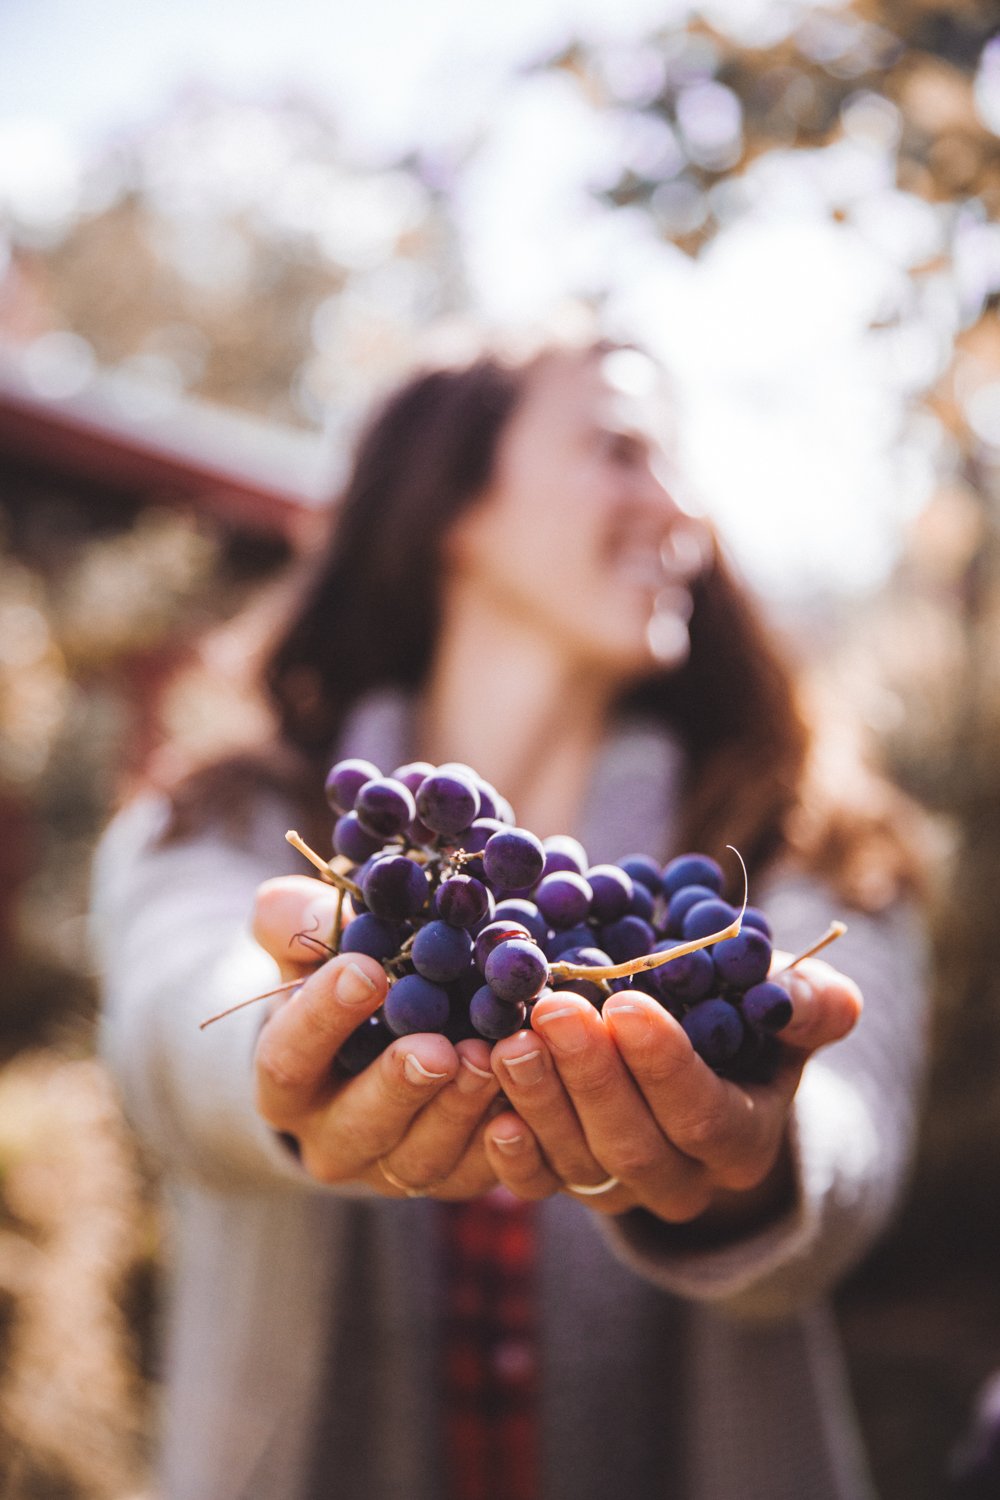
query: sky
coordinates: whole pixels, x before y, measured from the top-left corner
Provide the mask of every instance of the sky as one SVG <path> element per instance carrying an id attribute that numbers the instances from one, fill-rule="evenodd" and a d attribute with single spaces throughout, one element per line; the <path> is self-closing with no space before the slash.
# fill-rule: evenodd
<path id="1" fill-rule="evenodd" d="M 934 468 L 927 449 L 901 442 L 908 392 L 865 334 L 872 316 L 905 298 L 905 262 L 914 238 L 934 242 L 934 214 L 896 203 L 909 227 L 896 249 L 829 218 L 829 197 L 815 183 L 838 172 L 873 201 L 892 199 L 885 154 L 871 135 L 846 144 L 839 162 L 773 161 L 754 210 L 735 221 L 696 262 L 660 240 L 641 216 L 603 211 L 587 190 L 615 158 L 608 126 L 566 77 L 524 73 L 522 65 L 559 47 L 571 30 L 610 49 L 687 12 L 684 0 L 511 0 L 488 6 L 463 0 L 368 0 L 363 4 L 279 0 L 5 0 L 0 6 L 0 188 L 20 172 L 21 190 L 39 192 L 120 130 L 150 119 L 184 83 L 202 78 L 248 96 L 276 94 L 289 84 L 330 104 L 352 149 L 378 156 L 415 143 L 444 146 L 478 138 L 480 147 L 461 185 L 456 205 L 475 304 L 483 320 L 501 323 L 545 318 L 580 291 L 604 283 L 613 333 L 640 338 L 668 364 L 678 396 L 685 461 L 693 493 L 719 520 L 745 570 L 765 588 L 804 595 L 825 588 L 861 590 L 877 582 L 890 566 L 902 527 L 929 494 Z M 809 0 L 710 0 L 713 19 L 750 39 L 769 39 L 809 7 Z M 940 350 L 923 349 L 925 371 L 932 375 Z"/>

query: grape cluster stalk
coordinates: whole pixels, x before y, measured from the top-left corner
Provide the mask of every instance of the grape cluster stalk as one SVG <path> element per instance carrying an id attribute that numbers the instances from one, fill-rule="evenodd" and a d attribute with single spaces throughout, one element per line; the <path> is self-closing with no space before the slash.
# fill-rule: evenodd
<path id="1" fill-rule="evenodd" d="M 704 853 L 683 853 L 663 867 L 646 853 L 592 866 L 580 841 L 565 834 L 542 839 L 518 825 L 512 808 L 493 786 L 466 764 L 411 762 L 386 775 L 367 759 L 338 760 L 326 777 L 325 792 L 335 818 L 330 859 L 313 851 L 293 830 L 285 836 L 339 892 L 331 933 L 297 935 L 324 956 L 353 951 L 382 963 L 390 985 L 383 1006 L 356 1029 L 337 1054 L 336 1067 L 352 1076 L 371 1064 L 395 1038 L 418 1032 L 439 1032 L 453 1042 L 478 1037 L 494 1043 L 529 1024 L 533 1003 L 543 994 L 568 988 L 601 1008 L 609 994 L 632 988 L 650 996 L 675 1017 L 704 1061 L 720 1075 L 744 1081 L 767 1081 L 780 1056 L 779 1034 L 791 1018 L 793 1004 L 780 977 L 846 929 L 837 921 L 817 943 L 772 977 L 772 932 L 764 912 L 747 904 L 745 867 L 742 907 L 725 901 L 722 866 Z"/>

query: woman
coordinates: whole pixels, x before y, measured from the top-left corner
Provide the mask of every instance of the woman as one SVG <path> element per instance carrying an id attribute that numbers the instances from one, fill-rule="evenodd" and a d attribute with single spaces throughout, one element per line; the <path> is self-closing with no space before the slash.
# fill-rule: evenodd
<path id="1" fill-rule="evenodd" d="M 906 1168 L 921 1047 L 919 947 L 907 897 L 915 866 L 894 831 L 886 793 L 837 765 L 838 799 L 823 791 L 822 763 L 786 669 L 707 531 L 686 519 L 665 487 L 648 363 L 637 352 L 596 345 L 509 362 L 493 356 L 417 376 L 387 401 L 362 439 L 329 550 L 270 657 L 266 678 L 276 728 L 273 747 L 197 773 L 163 799 L 141 798 L 110 830 L 98 864 L 96 906 L 107 974 L 106 1047 L 136 1124 L 164 1162 L 176 1209 L 163 1471 L 168 1500 L 232 1497 L 488 1497 L 588 1500 L 618 1492 L 699 1500 L 845 1500 L 869 1493 L 824 1297 L 885 1221 Z M 501 790 L 529 829 L 578 835 L 593 860 L 738 845 L 784 946 L 794 951 L 842 913 L 851 925 L 839 957 L 850 980 L 818 960 L 800 966 L 779 1071 L 771 1084 L 740 1087 L 709 1072 L 665 1011 L 635 991 L 613 997 L 602 1013 L 564 990 L 537 1003 L 530 1028 L 497 1044 L 408 1035 L 350 1083 L 331 1083 L 330 1059 L 386 992 L 381 966 L 354 954 L 321 965 L 297 936 L 329 921 L 329 893 L 289 864 L 281 836 L 290 824 L 318 818 L 324 770 L 341 755 L 364 755 L 387 771 L 411 759 L 466 761 Z M 253 1006 L 200 1033 L 199 1020 L 280 980 L 306 981 L 265 1017 Z M 481 1259 L 511 1242 L 515 1251 L 481 1274 Z"/>

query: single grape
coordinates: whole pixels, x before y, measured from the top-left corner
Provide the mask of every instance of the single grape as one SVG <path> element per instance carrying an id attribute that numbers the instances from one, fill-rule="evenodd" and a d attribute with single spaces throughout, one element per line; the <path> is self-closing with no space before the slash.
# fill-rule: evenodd
<path id="1" fill-rule="evenodd" d="M 737 1055 L 743 1042 L 744 1027 L 737 1009 L 726 1000 L 716 997 L 702 1000 L 687 1011 L 681 1023 L 695 1050 L 704 1061 L 714 1068 L 723 1066 Z"/>
<path id="2" fill-rule="evenodd" d="M 762 932 L 769 940 L 773 940 L 773 934 L 770 922 L 764 913 L 758 908 L 748 905 L 745 910 L 742 921 L 744 927 L 753 927 Z"/>
<path id="3" fill-rule="evenodd" d="M 487 877 L 498 890 L 513 891 L 531 888 L 540 878 L 544 869 L 545 855 L 541 841 L 531 832 L 522 828 L 504 828 L 489 839 L 482 854 Z"/>
<path id="4" fill-rule="evenodd" d="M 531 935 L 526 927 L 518 921 L 505 917 L 486 926 L 475 936 L 473 953 L 474 961 L 480 972 L 484 971 L 487 958 L 500 943 L 512 938 L 529 940 Z"/>
<path id="5" fill-rule="evenodd" d="M 380 962 L 394 956 L 399 950 L 403 937 L 403 930 L 399 924 L 389 922 L 365 912 L 354 917 L 343 929 L 341 941 L 341 952 L 365 954 Z"/>
<path id="6" fill-rule="evenodd" d="M 426 901 L 430 890 L 426 874 L 419 865 L 404 855 L 389 855 L 377 861 L 369 870 L 361 889 L 366 905 L 374 915 L 390 921 L 404 921 L 419 914 Z"/>
<path id="7" fill-rule="evenodd" d="M 586 924 L 581 924 L 572 928 L 550 933 L 541 945 L 550 962 L 558 961 L 564 952 L 572 948 L 593 945 L 595 941 L 594 931 Z"/>
<path id="8" fill-rule="evenodd" d="M 403 782 L 381 777 L 370 780 L 362 786 L 357 795 L 354 810 L 363 828 L 373 835 L 389 838 L 402 834 L 416 816 L 416 810 L 413 795 Z"/>
<path id="9" fill-rule="evenodd" d="M 716 987 L 715 969 L 710 954 L 705 950 L 697 950 L 692 953 L 680 956 L 649 972 L 655 979 L 658 995 L 694 1003 L 711 995 Z M 658 944 L 655 951 L 664 951 L 673 945 L 672 941 Z"/>
<path id="10" fill-rule="evenodd" d="M 448 1022 L 450 1009 L 448 993 L 442 986 L 431 982 L 418 973 L 403 976 L 390 986 L 383 1008 L 383 1014 L 387 1027 L 396 1037 L 419 1032 L 441 1032 Z"/>
<path id="11" fill-rule="evenodd" d="M 511 1004 L 534 998 L 544 986 L 548 977 L 548 963 L 541 949 L 529 939 L 512 938 L 499 943 L 487 957 L 484 972 L 487 983 L 499 998 Z"/>
<path id="12" fill-rule="evenodd" d="M 613 922 L 599 927 L 597 934 L 599 946 L 610 954 L 615 965 L 648 954 L 655 945 L 656 936 L 651 924 L 638 917 L 625 915 Z"/>
<path id="13" fill-rule="evenodd" d="M 633 854 L 616 861 L 617 865 L 631 877 L 634 883 L 642 884 L 654 898 L 662 893 L 662 883 L 660 867 L 652 857 L 644 854 Z"/>
<path id="14" fill-rule="evenodd" d="M 698 902 L 716 900 L 716 894 L 706 886 L 702 885 L 683 886 L 673 894 L 669 900 L 666 911 L 665 920 L 666 931 L 679 936 L 683 930 L 683 921 L 688 911 Z"/>
<path id="15" fill-rule="evenodd" d="M 419 786 L 426 777 L 433 774 L 436 768 L 430 763 L 425 761 L 413 761 L 405 764 L 395 769 L 391 774 L 392 779 L 403 783 L 414 796 Z"/>
<path id="16" fill-rule="evenodd" d="M 651 924 L 653 923 L 655 908 L 655 902 L 652 894 L 647 887 L 640 882 L 633 880 L 632 896 L 626 914 L 638 916 Z"/>
<path id="17" fill-rule="evenodd" d="M 495 913 L 495 920 L 512 920 L 523 925 L 534 940 L 543 946 L 548 936 L 549 926 L 535 902 L 521 897 L 506 897 L 496 904 Z"/>
<path id="18" fill-rule="evenodd" d="M 436 983 L 445 984 L 459 978 L 472 963 L 473 942 L 467 931 L 443 921 L 429 921 L 417 931 L 411 947 L 410 958 L 419 975 Z"/>
<path id="19" fill-rule="evenodd" d="M 435 898 L 436 909 L 442 918 L 454 926 L 469 929 L 473 928 L 485 917 L 493 913 L 493 895 L 479 879 L 464 873 L 448 876 L 439 886 Z"/>
<path id="20" fill-rule="evenodd" d="M 450 836 L 468 828 L 479 813 L 480 799 L 473 781 L 467 775 L 439 770 L 424 779 L 415 795 L 417 813 L 424 824 L 439 835 Z"/>
<path id="21" fill-rule="evenodd" d="M 766 977 L 770 968 L 772 953 L 771 943 L 765 935 L 751 926 L 741 930 L 737 936 L 720 942 L 712 948 L 712 958 L 717 975 L 721 984 L 745 990 L 763 981 Z"/>
<path id="22" fill-rule="evenodd" d="M 583 922 L 590 911 L 593 900 L 593 892 L 590 882 L 582 875 L 572 870 L 559 870 L 543 876 L 534 892 L 534 901 L 542 916 L 549 925 L 556 929 L 567 929 Z"/>
<path id="23" fill-rule="evenodd" d="M 696 884 L 706 886 L 715 894 L 720 894 L 724 885 L 724 874 L 718 863 L 709 857 L 701 854 L 683 854 L 668 862 L 662 873 L 662 887 L 664 894 L 670 897 L 683 886 Z"/>
<path id="24" fill-rule="evenodd" d="M 381 777 L 381 770 L 370 761 L 356 758 L 340 760 L 332 767 L 327 775 L 324 788 L 327 800 L 335 812 L 344 813 L 351 811 L 361 787 L 370 780 Z"/>
<path id="25" fill-rule="evenodd" d="M 707 937 L 726 928 L 736 919 L 737 911 L 727 903 L 716 898 L 696 902 L 687 912 L 682 923 L 681 934 L 685 941 Z"/>
<path id="26" fill-rule="evenodd" d="M 349 859 L 356 864 L 361 864 L 381 850 L 383 841 L 380 836 L 372 835 L 363 828 L 356 812 L 350 811 L 339 817 L 334 825 L 333 846 L 335 853 Z"/>
<path id="27" fill-rule="evenodd" d="M 755 1029 L 768 1032 L 776 1032 L 784 1028 L 791 1019 L 793 1007 L 788 993 L 779 983 L 765 980 L 750 987 L 742 996 L 741 1007 L 744 1017 Z"/>
<path id="28" fill-rule="evenodd" d="M 588 864 L 586 851 L 578 840 L 568 835 L 552 835 L 543 840 L 545 856 L 544 876 L 560 870 L 572 871 L 585 876 Z"/>
<path id="29" fill-rule="evenodd" d="M 778 1036 L 746 1025 L 743 1042 L 739 1050 L 727 1065 L 722 1066 L 718 1069 L 723 1075 L 741 1082 L 767 1083 L 773 1080 L 781 1060 L 782 1050 Z"/>
<path id="30" fill-rule="evenodd" d="M 395 1038 L 382 1019 L 376 1016 L 370 1016 L 345 1040 L 336 1056 L 336 1065 L 350 1076 L 355 1076 L 375 1061 Z"/>
<path id="31" fill-rule="evenodd" d="M 557 990 L 564 989 L 575 993 L 590 1001 L 598 1009 L 602 1008 L 607 992 L 602 986 L 601 982 L 578 978 L 568 978 L 555 982 L 553 988 Z M 581 946 L 568 949 L 560 955 L 560 961 L 577 966 L 592 968 L 597 967 L 609 967 L 612 961 L 606 953 L 594 946 Z"/>
<path id="32" fill-rule="evenodd" d="M 634 893 L 634 884 L 630 876 L 619 867 L 611 864 L 600 864 L 591 867 L 587 872 L 587 878 L 593 890 L 592 916 L 599 923 L 613 922 L 627 913 Z"/>
<path id="33" fill-rule="evenodd" d="M 482 1037 L 494 1041 L 512 1035 L 524 1025 L 526 1014 L 525 1002 L 509 1003 L 501 999 L 487 983 L 477 989 L 469 1003 L 469 1020 L 476 1033 Z"/>

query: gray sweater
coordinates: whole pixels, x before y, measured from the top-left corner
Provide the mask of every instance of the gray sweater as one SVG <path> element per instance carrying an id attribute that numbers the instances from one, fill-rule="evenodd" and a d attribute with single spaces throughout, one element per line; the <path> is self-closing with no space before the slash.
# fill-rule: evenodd
<path id="1" fill-rule="evenodd" d="M 438 1206 L 429 1200 L 386 1201 L 362 1189 L 318 1187 L 253 1110 L 251 1060 L 264 1006 L 249 1007 L 201 1033 L 199 1020 L 276 982 L 274 965 L 249 936 L 248 917 L 259 882 L 302 865 L 283 841 L 289 811 L 275 802 L 262 806 L 246 846 L 209 831 L 193 842 L 156 847 L 165 806 L 147 797 L 120 814 L 104 837 L 94 872 L 94 931 L 106 983 L 102 1045 L 139 1136 L 162 1167 L 171 1213 L 160 1482 L 163 1500 L 441 1500 L 436 1383 L 439 1336 Z M 860 983 L 867 1005 L 853 1035 L 809 1060 L 796 1101 L 792 1126 L 798 1201 L 786 1219 L 723 1249 L 692 1254 L 671 1241 L 671 1229 L 640 1213 L 602 1219 L 563 1195 L 539 1206 L 544 1500 L 655 1500 L 860 1500 L 871 1495 L 826 1295 L 885 1225 L 906 1174 L 924 1041 L 922 942 L 912 914 L 898 908 L 878 918 L 835 911 L 829 891 L 799 876 L 751 893 L 772 917 L 779 945 L 792 951 L 822 933 L 833 914 L 850 922 L 835 962 Z M 578 831 L 594 861 L 669 849 L 679 770 L 678 750 L 660 732 L 632 724 L 608 742 Z M 405 716 L 392 701 L 365 705 L 342 748 L 390 767 L 406 758 Z"/>

